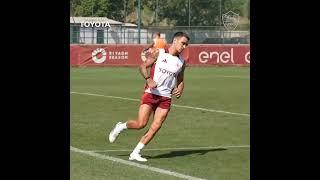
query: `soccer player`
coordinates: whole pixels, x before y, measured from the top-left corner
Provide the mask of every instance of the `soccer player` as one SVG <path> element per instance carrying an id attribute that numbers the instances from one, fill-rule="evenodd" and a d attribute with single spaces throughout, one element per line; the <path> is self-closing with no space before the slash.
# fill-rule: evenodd
<path id="1" fill-rule="evenodd" d="M 148 57 L 146 61 L 141 64 L 139 68 L 141 74 L 146 81 L 146 84 L 143 96 L 142 94 L 137 120 L 128 120 L 126 123 L 118 122 L 109 134 L 109 140 L 112 144 L 121 132 L 126 129 L 141 129 L 145 127 L 152 113 L 154 113 L 153 121 L 150 128 L 141 138 L 139 142 L 130 155 L 129 160 L 135 160 L 143 162 L 148 160 L 140 156 L 140 152 L 152 139 L 157 132 L 158 132 L 166 118 L 170 110 L 172 94 L 179 98 L 180 98 L 183 92 L 184 86 L 184 71 L 186 64 L 180 53 L 187 47 L 190 38 L 186 33 L 178 32 L 174 34 L 171 46 L 163 52 L 158 49 L 155 49 L 152 55 Z M 151 68 L 149 74 L 147 68 Z"/>
<path id="2" fill-rule="evenodd" d="M 164 49 L 166 47 L 166 43 L 167 44 L 165 39 L 161 38 L 160 33 L 161 32 L 155 32 L 153 35 L 153 43 L 146 48 L 148 49 L 154 47 L 160 49 Z"/>
<path id="3" fill-rule="evenodd" d="M 151 52 L 152 54 L 155 49 L 160 49 L 160 51 L 164 51 L 165 47 L 166 47 L 167 43 L 165 39 L 161 38 L 160 33 L 161 32 L 156 32 L 154 33 L 153 34 L 153 43 L 151 44 L 142 51 L 141 56 L 142 61 L 145 61 L 147 57 Z"/>

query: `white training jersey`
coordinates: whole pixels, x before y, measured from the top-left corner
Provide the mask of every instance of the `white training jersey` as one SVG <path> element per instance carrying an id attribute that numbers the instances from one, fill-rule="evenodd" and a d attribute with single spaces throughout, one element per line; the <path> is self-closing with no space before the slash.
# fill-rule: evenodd
<path id="1" fill-rule="evenodd" d="M 153 94 L 171 98 L 172 94 L 172 90 L 173 90 L 177 83 L 177 77 L 181 70 L 184 63 L 184 61 L 182 57 L 181 56 L 177 57 L 172 55 L 168 53 L 163 49 L 159 49 L 159 55 L 156 61 L 152 66 L 150 72 L 150 77 L 157 83 L 157 87 L 152 89 L 148 88 L 146 84 L 146 87 L 145 92 Z"/>

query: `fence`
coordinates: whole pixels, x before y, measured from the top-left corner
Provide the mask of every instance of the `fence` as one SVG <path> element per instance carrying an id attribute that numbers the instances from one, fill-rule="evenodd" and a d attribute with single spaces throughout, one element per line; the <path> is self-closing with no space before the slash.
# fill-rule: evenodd
<path id="1" fill-rule="evenodd" d="M 174 33 L 178 31 L 183 31 L 187 33 L 190 37 L 190 43 L 193 44 L 250 44 L 250 32 L 245 30 L 229 31 L 224 30 L 220 27 L 216 26 L 210 27 L 172 27 L 174 28 L 166 27 L 149 27 L 141 28 L 140 33 L 140 44 L 147 44 L 152 42 L 152 33 L 159 31 L 163 37 L 168 41 L 166 42 L 171 42 Z M 139 34 L 138 29 L 134 28 L 130 28 L 122 27 L 121 26 L 108 28 L 84 27 L 80 27 L 80 25 L 70 25 L 70 43 L 73 44 L 139 44 Z"/>

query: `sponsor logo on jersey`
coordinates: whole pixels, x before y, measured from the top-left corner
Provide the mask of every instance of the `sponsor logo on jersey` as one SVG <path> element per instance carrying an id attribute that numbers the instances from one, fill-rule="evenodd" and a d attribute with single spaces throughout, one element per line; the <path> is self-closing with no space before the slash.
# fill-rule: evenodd
<path id="1" fill-rule="evenodd" d="M 170 76 L 176 76 L 176 73 L 174 73 L 162 68 L 159 68 L 159 72 L 163 73 L 164 74 L 168 74 Z"/>

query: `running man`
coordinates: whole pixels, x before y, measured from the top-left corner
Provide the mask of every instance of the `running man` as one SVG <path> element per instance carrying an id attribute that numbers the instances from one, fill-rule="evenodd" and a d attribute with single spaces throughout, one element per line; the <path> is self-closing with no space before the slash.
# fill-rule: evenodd
<path id="1" fill-rule="evenodd" d="M 157 49 L 155 49 L 152 55 L 148 57 L 146 61 L 141 64 L 139 68 L 141 74 L 146 81 L 146 84 L 143 96 L 142 94 L 137 120 L 128 120 L 126 123 L 118 122 L 109 134 L 109 140 L 112 144 L 121 132 L 126 129 L 141 129 L 145 127 L 152 113 L 154 113 L 153 121 L 149 130 L 141 138 L 139 142 L 130 155 L 129 160 L 136 160 L 142 162 L 144 162 L 148 160 L 140 156 L 140 152 L 152 139 L 157 132 L 158 132 L 166 118 L 170 110 L 171 104 L 171 97 L 173 95 L 180 99 L 184 89 L 184 72 L 186 64 L 180 54 L 188 45 L 190 38 L 186 33 L 180 32 L 174 33 L 172 44 L 168 49 L 162 52 Z M 151 68 L 149 74 L 147 68 Z"/>

